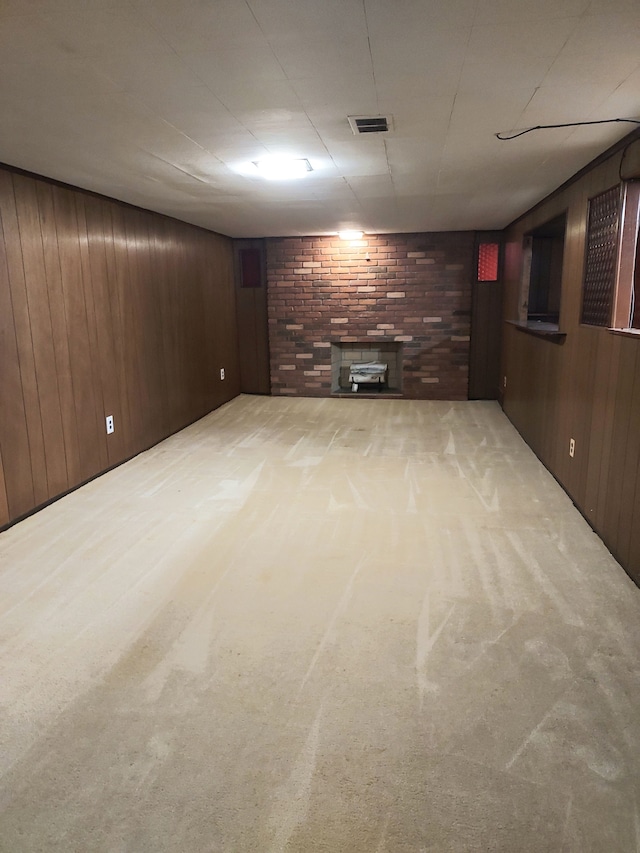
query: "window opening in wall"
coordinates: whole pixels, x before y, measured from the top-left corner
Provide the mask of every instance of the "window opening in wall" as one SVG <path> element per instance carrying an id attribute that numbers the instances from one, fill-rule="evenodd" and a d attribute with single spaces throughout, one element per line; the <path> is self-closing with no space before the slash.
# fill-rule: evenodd
<path id="1" fill-rule="evenodd" d="M 581 323 L 590 325 L 607 327 L 611 325 L 612 311 L 617 275 L 621 204 L 620 185 L 617 185 L 590 199 L 588 212 L 585 269 L 583 285 Z"/>
<path id="2" fill-rule="evenodd" d="M 566 213 L 563 214 L 529 232 L 525 237 L 524 251 L 523 284 L 527 322 L 557 328 L 559 321 L 566 221 Z"/>
<path id="3" fill-rule="evenodd" d="M 477 269 L 477 281 L 498 281 L 499 243 L 480 243 L 478 246 Z"/>

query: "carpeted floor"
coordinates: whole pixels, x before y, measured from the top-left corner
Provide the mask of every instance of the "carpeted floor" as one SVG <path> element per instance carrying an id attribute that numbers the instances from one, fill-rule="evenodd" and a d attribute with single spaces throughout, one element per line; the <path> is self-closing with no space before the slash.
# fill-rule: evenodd
<path id="1" fill-rule="evenodd" d="M 504 417 L 497 404 L 241 397 L 163 443 L 0 535 L 0 850 L 4 853 L 308 853 L 373 853 L 501 851 L 505 853 L 629 853 L 640 848 L 640 593 Z"/>

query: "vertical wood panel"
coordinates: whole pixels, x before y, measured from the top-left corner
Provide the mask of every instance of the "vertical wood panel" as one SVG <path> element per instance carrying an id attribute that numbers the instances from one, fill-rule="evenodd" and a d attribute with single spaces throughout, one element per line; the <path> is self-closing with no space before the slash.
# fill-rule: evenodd
<path id="1" fill-rule="evenodd" d="M 171 432 L 169 391 L 174 381 L 169 334 L 171 326 L 171 317 L 168 311 L 169 291 L 165 274 L 164 253 L 164 237 L 165 227 L 157 228 L 149 227 L 150 273 L 154 291 L 155 322 L 158 331 L 157 344 L 157 356 L 161 372 L 161 387 L 158 416 L 158 425 L 163 436 Z"/>
<path id="2" fill-rule="evenodd" d="M 2 450 L 0 446 L 0 526 L 5 525 L 9 522 L 10 516 L 4 469 Z"/>
<path id="3" fill-rule="evenodd" d="M 238 240 L 235 244 L 235 295 L 238 333 L 241 344 L 239 348 L 240 372 L 240 387 L 244 393 L 270 394 L 270 375 L 268 329 L 268 314 L 266 276 L 266 249 L 264 240 Z M 262 263 L 253 262 L 255 267 L 250 271 L 247 281 L 243 279 L 247 274 L 247 270 L 243 269 L 243 252 L 258 252 Z"/>
<path id="4" fill-rule="evenodd" d="M 98 340 L 98 321 L 96 317 L 96 288 L 92 278 L 89 251 L 85 204 L 89 199 L 83 194 L 77 194 L 75 199 L 82 274 L 82 281 L 87 321 L 87 327 L 91 359 L 90 363 L 93 388 L 93 409 L 87 413 L 86 426 L 95 455 L 96 467 L 95 473 L 106 469 L 109 463 L 108 457 L 104 399 L 103 378 L 103 366 L 100 359 L 100 352 Z"/>
<path id="5" fill-rule="evenodd" d="M 635 493 L 633 507 L 633 512 L 630 523 L 630 529 L 631 533 L 629 544 L 628 559 L 626 565 L 627 569 L 638 585 L 640 585 L 640 535 L 637 534 L 640 529 L 640 458 L 635 473 Z"/>
<path id="6" fill-rule="evenodd" d="M 112 221 L 114 245 L 117 299 L 119 306 L 119 343 L 122 353 L 126 376 L 126 383 L 121 392 L 125 397 L 125 405 L 129 413 L 130 433 L 129 452 L 144 445 L 143 408 L 140 349 L 141 335 L 138 331 L 134 302 L 132 297 L 133 289 L 129 261 L 129 253 L 125 223 L 125 208 L 118 206 L 112 206 Z"/>
<path id="7" fill-rule="evenodd" d="M 501 286 L 499 282 L 478 282 L 473 284 L 469 377 L 469 399 L 496 399 L 498 395 L 500 360 L 501 318 Z"/>
<path id="8" fill-rule="evenodd" d="M 595 370 L 593 375 L 592 404 L 589 426 L 589 447 L 586 468 L 584 507 L 586 516 L 595 527 L 600 527 L 602 522 L 597 512 L 599 500 L 604 501 L 606 494 L 606 475 L 604 483 L 601 478 L 601 461 L 608 445 L 607 424 L 608 401 L 611 388 L 609 380 L 611 369 L 612 350 L 604 335 L 597 335 L 595 346 Z"/>
<path id="9" fill-rule="evenodd" d="M 49 301 L 58 391 L 59 397 L 67 474 L 66 488 L 70 484 L 79 482 L 81 478 L 81 467 L 78 446 L 78 437 L 69 346 L 69 331 L 66 318 L 58 244 L 58 235 L 56 227 L 52 189 L 48 184 L 38 183 L 37 190 L 47 286 Z"/>
<path id="10" fill-rule="evenodd" d="M 178 305 L 179 290 L 178 283 L 178 242 L 176 238 L 174 223 L 167 220 L 163 222 L 162 230 L 156 231 L 157 268 L 162 286 L 162 303 L 161 307 L 165 368 L 167 384 L 166 403 L 166 432 L 171 433 L 180 428 L 180 419 L 182 392 L 182 386 L 180 368 L 180 327 Z"/>
<path id="11" fill-rule="evenodd" d="M 19 517 L 33 507 L 35 503 L 24 399 L 17 344 L 6 254 L 2 214 L 8 188 L 5 175 L 0 174 L 0 451 L 2 455 L 2 468 L 3 490 L 6 494 L 8 516 L 7 520 Z"/>
<path id="12" fill-rule="evenodd" d="M 628 367 L 625 359 L 625 369 L 634 378 L 630 395 L 628 421 L 624 458 L 624 465 L 621 478 L 620 503 L 618 526 L 616 533 L 618 554 L 621 562 L 626 565 L 629 559 L 632 534 L 640 535 L 640 531 L 633 528 L 634 505 L 636 491 L 638 483 L 637 478 L 640 455 L 640 350 L 633 342 L 627 339 L 626 343 L 630 344 L 627 355 L 628 359 Z"/>
<path id="13" fill-rule="evenodd" d="M 604 517 L 604 528 L 607 532 L 609 545 L 613 553 L 618 557 L 619 539 L 619 522 L 622 506 L 622 492 L 626 462 L 627 442 L 630 425 L 631 399 L 635 377 L 635 358 L 632 362 L 629 357 L 629 344 L 633 345 L 633 342 L 620 338 L 620 358 L 616 385 L 617 389 L 611 437 L 611 449 L 608 470 L 606 507 Z"/>
<path id="14" fill-rule="evenodd" d="M 116 417 L 114 434 L 108 437 L 107 442 L 110 464 L 114 464 L 130 456 L 135 450 L 131 443 L 131 425 L 129 407 L 126 391 L 128 377 L 124 351 L 122 344 L 123 338 L 122 309 L 118 284 L 115 242 L 113 227 L 112 206 L 105 199 L 94 199 L 97 205 L 94 209 L 94 225 L 103 236 L 106 271 L 106 285 L 103 292 L 104 305 L 111 322 L 111 339 L 107 341 L 109 356 L 111 360 L 111 380 L 113 384 L 105 398 L 105 407 Z"/>
<path id="15" fill-rule="evenodd" d="M 159 303 L 161 291 L 158 286 L 153 259 L 153 251 L 155 247 L 155 241 L 152 237 L 149 225 L 149 215 L 140 216 L 138 227 L 141 239 L 141 280 L 145 322 L 150 328 L 148 359 L 148 376 L 153 404 L 151 411 L 150 436 L 154 442 L 157 436 L 164 435 L 165 409 L 165 402 L 167 388 L 163 346 L 162 341 L 162 314 Z"/>
<path id="16" fill-rule="evenodd" d="M 16 337 L 29 450 L 28 456 L 23 458 L 22 465 L 31 469 L 32 484 L 35 505 L 44 503 L 49 497 L 46 469 L 45 449 L 33 346 L 26 285 L 12 176 L 0 170 L 0 196 L 3 206 L 2 212 L 7 264 Z"/>
<path id="17" fill-rule="evenodd" d="M 97 428 L 105 435 L 104 444 L 107 455 L 107 464 L 112 465 L 125 458 L 122 412 L 119 404 L 118 381 L 114 337 L 114 327 L 111 302 L 109 298 L 111 283 L 107 266 L 107 257 L 105 245 L 105 232 L 100 201 L 87 196 L 84 206 L 87 240 L 87 249 L 90 272 L 93 313 L 95 320 L 95 342 L 93 347 L 94 379 L 97 373 L 102 395 L 102 407 L 96 412 Z M 107 415 L 113 416 L 115 429 L 113 434 L 106 436 L 105 419 Z"/>
<path id="18" fill-rule="evenodd" d="M 16 207 L 22 252 L 38 396 L 44 444 L 48 499 L 68 489 L 68 482 L 58 378 L 44 259 L 36 185 L 35 181 L 17 174 L 14 178 Z"/>
<path id="19" fill-rule="evenodd" d="M 78 439 L 78 453 L 80 461 L 80 481 L 85 481 L 99 472 L 101 455 L 96 445 L 97 434 L 96 425 L 96 394 L 101 395 L 95 385 L 83 281 L 84 268 L 81 260 L 78 221 L 74 195 L 73 191 L 53 186 L 54 209 L 58 226 L 59 250 L 63 297 L 69 335 L 69 349 Z"/>
<path id="20" fill-rule="evenodd" d="M 616 337 L 613 341 L 607 339 L 607 343 L 610 349 L 611 355 L 609 362 L 609 369 L 607 393 L 605 401 L 603 446 L 600 460 L 594 460 L 594 464 L 598 466 L 600 486 L 597 502 L 596 517 L 597 529 L 603 532 L 606 530 L 606 517 L 609 500 L 609 494 L 608 489 L 612 450 L 612 439 L 616 416 L 616 392 L 619 373 L 621 342 L 621 338 Z"/>
<path id="21" fill-rule="evenodd" d="M 127 251 L 128 273 L 129 277 L 126 296 L 128 329 L 127 334 L 136 342 L 132 355 L 136 363 L 134 368 L 136 375 L 136 391 L 129 394 L 130 408 L 137 411 L 139 428 L 138 444 L 143 447 L 151 443 L 149 439 L 150 425 L 153 420 L 153 406 L 150 363 L 150 328 L 145 310 L 140 268 L 141 262 L 139 252 L 142 242 L 138 227 L 137 211 L 125 210 L 123 219 Z"/>

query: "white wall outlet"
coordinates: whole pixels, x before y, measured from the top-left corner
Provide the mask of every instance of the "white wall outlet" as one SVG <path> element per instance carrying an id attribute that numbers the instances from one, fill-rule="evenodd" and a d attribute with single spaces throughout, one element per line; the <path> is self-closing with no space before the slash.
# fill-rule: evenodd
<path id="1" fill-rule="evenodd" d="M 503 378 L 503 388 L 506 388 L 507 386 L 507 378 L 506 374 Z"/>
<path id="2" fill-rule="evenodd" d="M 226 369 L 222 368 L 220 370 L 220 379 L 223 380 L 225 379 L 225 370 Z"/>
<path id="3" fill-rule="evenodd" d="M 106 434 L 110 434 L 114 433 L 114 417 L 111 415 L 106 417 Z"/>
<path id="4" fill-rule="evenodd" d="M 569 444 L 569 455 L 572 459 L 573 458 L 575 453 L 575 440 L 571 437 Z"/>

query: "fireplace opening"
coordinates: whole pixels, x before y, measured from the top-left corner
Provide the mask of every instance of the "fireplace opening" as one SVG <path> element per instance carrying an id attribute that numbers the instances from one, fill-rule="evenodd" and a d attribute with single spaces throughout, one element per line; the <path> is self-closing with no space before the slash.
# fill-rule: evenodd
<path id="1" fill-rule="evenodd" d="M 331 344 L 332 386 L 332 394 L 390 394 L 396 396 L 402 392 L 402 344 L 396 342 L 368 341 Z"/>

